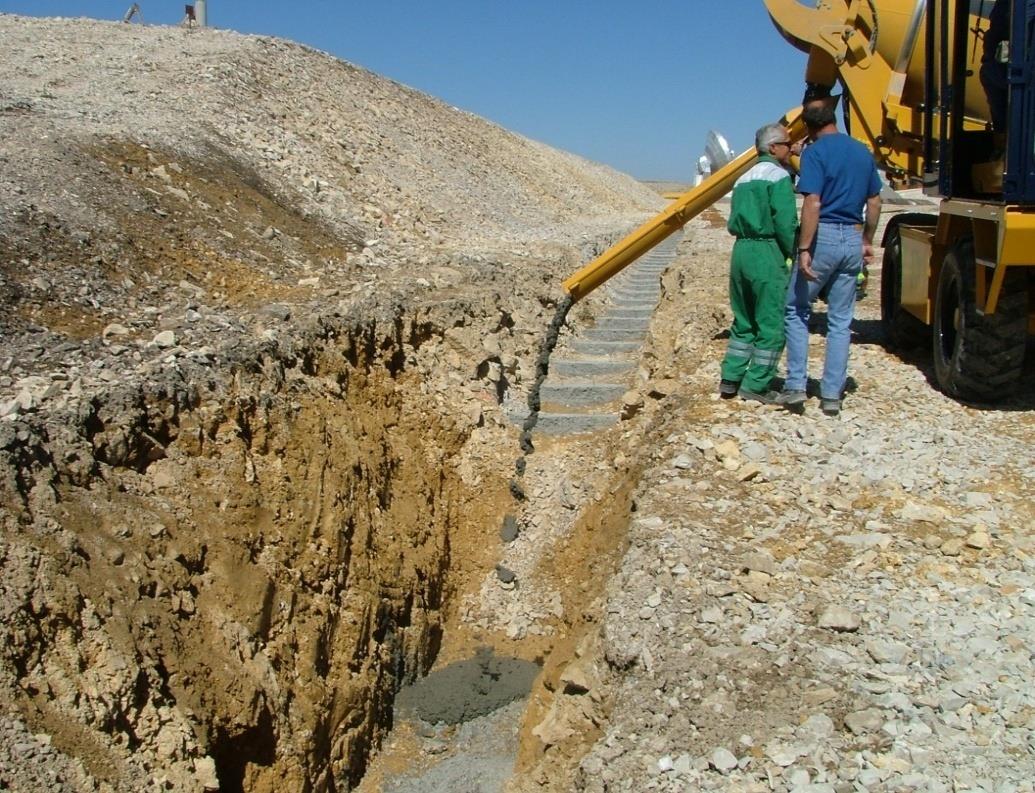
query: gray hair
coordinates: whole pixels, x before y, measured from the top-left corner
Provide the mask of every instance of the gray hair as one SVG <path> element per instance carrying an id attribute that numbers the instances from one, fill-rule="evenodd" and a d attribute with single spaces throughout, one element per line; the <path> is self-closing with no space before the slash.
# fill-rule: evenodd
<path id="1" fill-rule="evenodd" d="M 766 155 L 770 154 L 769 148 L 771 144 L 780 141 L 786 141 L 788 138 L 787 130 L 780 124 L 775 123 L 763 126 L 756 132 L 755 141 L 755 145 L 757 152 L 761 155 Z"/>

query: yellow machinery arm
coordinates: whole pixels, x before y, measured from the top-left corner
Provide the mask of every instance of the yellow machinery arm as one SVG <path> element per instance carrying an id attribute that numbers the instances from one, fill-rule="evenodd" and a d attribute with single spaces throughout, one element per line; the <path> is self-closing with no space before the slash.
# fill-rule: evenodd
<path id="1" fill-rule="evenodd" d="M 665 239 L 729 192 L 738 178 L 756 162 L 758 155 L 753 147 L 739 156 L 676 200 L 663 212 L 644 224 L 564 281 L 563 287 L 574 302 L 588 294 Z M 803 139 L 805 132 L 801 117 L 801 107 L 794 107 L 779 121 L 788 128 L 791 139 L 795 141 Z"/>

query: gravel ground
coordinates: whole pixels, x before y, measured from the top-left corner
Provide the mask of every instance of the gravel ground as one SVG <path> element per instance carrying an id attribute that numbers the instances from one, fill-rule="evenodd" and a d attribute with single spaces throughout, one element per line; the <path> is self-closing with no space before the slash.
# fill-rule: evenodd
<path id="1" fill-rule="evenodd" d="M 1035 498 L 1031 366 L 1018 396 L 999 406 L 968 406 L 946 398 L 929 383 L 929 355 L 920 349 L 901 359 L 878 345 L 879 306 L 872 295 L 858 306 L 850 371 L 854 384 L 839 418 L 824 417 L 813 399 L 803 415 L 742 401 L 722 402 L 715 392 L 725 340 L 725 280 L 730 242 L 718 216 L 693 223 L 655 319 L 652 377 L 677 379 L 680 389 L 652 406 L 645 436 L 630 427 L 604 443 L 618 449 L 616 471 L 628 457 L 641 459 L 626 553 L 599 602 L 601 626 L 589 630 L 568 674 L 592 683 L 544 694 L 550 708 L 537 729 L 546 752 L 511 784 L 514 790 L 560 790 L 1031 791 L 1035 763 Z M 585 465 L 594 452 L 571 445 L 569 471 Z M 813 334 L 813 372 L 822 358 L 822 337 Z M 578 759 L 578 770 L 566 778 L 558 771 Z"/>

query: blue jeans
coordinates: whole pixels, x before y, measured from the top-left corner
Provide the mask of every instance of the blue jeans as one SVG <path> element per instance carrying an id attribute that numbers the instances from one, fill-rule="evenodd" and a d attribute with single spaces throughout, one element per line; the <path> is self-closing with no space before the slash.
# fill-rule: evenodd
<path id="1" fill-rule="evenodd" d="M 824 370 L 820 391 L 821 399 L 840 400 L 845 385 L 849 355 L 850 331 L 856 298 L 856 279 L 862 268 L 862 234 L 860 226 L 820 222 L 813 248 L 812 267 L 817 276 L 817 281 L 807 281 L 796 264 L 790 281 L 785 316 L 785 324 L 788 374 L 785 383 L 785 390 L 806 391 L 808 371 L 808 328 L 812 304 L 823 287 L 828 284 L 827 343 Z"/>

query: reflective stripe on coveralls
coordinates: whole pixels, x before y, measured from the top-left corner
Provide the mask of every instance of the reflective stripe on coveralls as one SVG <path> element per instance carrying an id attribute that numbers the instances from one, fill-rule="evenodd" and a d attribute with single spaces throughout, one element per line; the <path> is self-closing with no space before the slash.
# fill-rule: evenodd
<path id="1" fill-rule="evenodd" d="M 754 350 L 753 344 L 748 343 L 732 338 L 728 342 L 726 357 L 742 358 L 748 361 L 752 358 Z"/>
<path id="2" fill-rule="evenodd" d="M 781 350 L 769 350 L 755 349 L 751 358 L 752 363 L 767 367 L 777 364 L 780 358 Z"/>
<path id="3" fill-rule="evenodd" d="M 781 350 L 769 350 L 757 349 L 751 344 L 732 338 L 728 343 L 726 355 L 731 358 L 738 358 L 767 367 L 779 362 Z"/>

